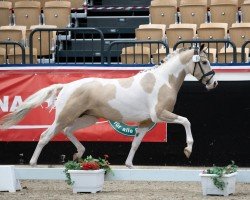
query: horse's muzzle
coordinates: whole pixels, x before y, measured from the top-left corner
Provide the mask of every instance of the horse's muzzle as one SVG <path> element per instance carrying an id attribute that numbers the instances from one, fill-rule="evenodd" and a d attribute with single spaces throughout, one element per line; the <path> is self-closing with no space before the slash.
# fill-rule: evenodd
<path id="1" fill-rule="evenodd" d="M 211 81 L 211 83 L 206 85 L 207 90 L 210 90 L 216 88 L 218 84 L 218 82 L 216 79 L 215 81 Z"/>

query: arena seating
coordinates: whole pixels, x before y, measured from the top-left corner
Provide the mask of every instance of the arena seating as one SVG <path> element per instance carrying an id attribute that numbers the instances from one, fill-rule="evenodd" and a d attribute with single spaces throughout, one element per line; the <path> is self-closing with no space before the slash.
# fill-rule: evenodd
<path id="1" fill-rule="evenodd" d="M 147 44 L 143 45 L 143 46 L 139 44 L 140 45 L 130 47 L 126 47 L 122 49 L 121 60 L 122 63 L 130 64 L 134 63 L 139 64 L 145 64 L 150 63 L 150 58 L 152 54 L 156 52 L 159 48 L 162 48 L 162 45 L 152 44 Z M 138 41 L 154 41 L 156 40 L 166 42 L 166 34 L 165 36 L 166 25 L 164 24 L 144 24 L 139 26 L 140 27 L 135 30 L 135 35 L 136 35 L 135 39 Z"/>
<path id="2" fill-rule="evenodd" d="M 149 40 L 156 40 L 166 42 L 166 34 L 165 36 L 166 25 L 164 24 L 142 24 L 144 25 L 140 25 L 135 31 L 136 36 L 136 40 L 140 40 L 144 41 Z M 157 45 L 153 44 L 152 45 L 150 49 L 151 52 L 155 52 L 157 49 L 158 48 Z"/>
<path id="3" fill-rule="evenodd" d="M 196 38 L 197 24 L 188 24 L 182 23 L 184 24 L 172 24 L 166 29 L 166 33 L 167 41 L 169 48 L 172 49 L 176 42 L 180 40 L 191 40 Z M 171 53 L 171 50 L 170 51 Z"/>
<path id="4" fill-rule="evenodd" d="M 8 54 L 8 58 L 9 64 L 22 64 L 22 53 L 20 48 L 11 48 L 9 53 Z M 29 55 L 30 57 L 30 52 L 29 47 L 26 47 L 25 50 L 25 60 L 26 64 L 29 64 L 30 59 Z M 37 64 L 37 49 L 33 49 L 33 56 L 34 64 Z"/>
<path id="5" fill-rule="evenodd" d="M 14 7 L 14 24 L 17 25 L 26 26 L 27 30 L 28 29 L 33 25 L 41 24 L 41 3 L 36 1 L 17 1 L 19 2 L 15 2 Z"/>
<path id="6" fill-rule="evenodd" d="M 249 12 L 250 6 L 250 0 L 245 0 L 243 4 L 241 6 L 241 21 L 244 22 L 250 22 L 250 16 Z"/>
<path id="7" fill-rule="evenodd" d="M 199 26 L 201 27 L 197 29 L 197 37 L 200 39 L 207 39 L 211 40 L 216 39 L 225 39 L 227 38 L 227 34 L 228 24 L 226 23 L 204 23 Z M 224 46 L 223 44 L 219 44 L 218 46 L 215 44 L 211 44 L 209 47 L 209 53 L 213 54 L 210 56 L 209 57 L 210 62 L 216 62 L 216 55 Z"/>
<path id="8" fill-rule="evenodd" d="M 240 61 L 241 59 L 241 48 L 244 43 L 250 39 L 250 23 L 234 23 L 229 29 L 229 38 L 233 41 L 237 48 L 237 60 Z M 225 53 L 227 54 L 227 62 L 231 62 L 232 60 L 232 49 L 233 48 L 229 47 L 226 52 L 221 52 L 218 55 L 218 62 L 222 62 L 224 61 L 223 58 L 225 57 Z M 246 55 L 245 56 L 246 60 L 244 61 L 247 62 L 248 60 L 248 59 L 249 49 L 247 48 L 245 52 Z"/>
<path id="9" fill-rule="evenodd" d="M 150 63 L 150 51 L 149 47 L 135 46 L 131 47 L 124 48 L 122 49 L 121 60 L 122 63 L 125 64 L 146 64 Z"/>
<path id="10" fill-rule="evenodd" d="M 0 41 L 14 41 L 19 42 L 25 46 L 26 36 L 26 27 L 24 26 L 1 26 L 0 29 Z M 7 52 L 9 52 L 9 49 L 11 48 L 8 48 Z"/>
<path id="11" fill-rule="evenodd" d="M 240 48 L 244 43 L 245 42 L 250 39 L 250 23 L 235 23 L 231 25 L 233 26 L 229 28 L 229 36 L 232 41 L 236 44 L 236 47 Z"/>
<path id="12" fill-rule="evenodd" d="M 150 15 L 150 19 L 152 24 L 165 24 L 168 28 L 170 24 L 178 23 L 177 22 L 177 4 L 176 0 L 164 1 L 158 0 L 154 0 L 150 2 L 152 3 L 151 4 L 149 8 Z"/>
<path id="13" fill-rule="evenodd" d="M 1 33 L 0 38 L 1 41 L 14 41 L 21 42 L 26 48 L 29 47 L 29 39 L 30 32 L 36 28 L 40 28 L 95 27 L 102 31 L 104 38 L 104 55 L 107 56 L 107 51 L 110 44 L 114 41 L 152 41 L 156 40 L 167 43 L 171 51 L 176 42 L 184 40 L 188 40 L 207 39 L 211 40 L 220 39 L 228 39 L 236 45 L 238 62 L 240 61 L 241 47 L 248 38 L 248 33 L 250 18 L 248 11 L 250 4 L 250 0 L 202 0 L 198 1 L 192 0 L 139 0 L 135 1 L 131 0 L 124 1 L 120 0 L 74 0 L 52 1 L 54 0 L 30 1 L 10 0 L 8 1 L 0 1 L 0 29 Z M 38 57 L 38 62 L 42 62 L 41 59 L 54 58 L 58 54 L 60 62 L 64 62 L 64 53 L 60 53 L 66 45 L 69 50 L 75 50 L 66 56 L 75 57 L 82 53 L 86 53 L 86 60 L 91 57 L 92 62 L 100 60 L 100 37 L 95 34 L 87 35 L 70 33 L 69 37 L 56 37 L 55 34 L 49 35 L 42 31 L 42 37 L 40 37 L 38 32 L 34 34 L 33 42 L 34 54 L 34 58 Z M 115 61 L 119 61 L 129 63 L 138 63 L 143 56 L 143 63 L 159 63 L 161 59 L 165 57 L 166 51 L 161 45 L 153 44 L 146 44 L 142 46 L 139 44 L 128 46 L 121 46 L 110 52 L 111 58 Z M 226 62 L 232 62 L 232 48 L 230 45 L 218 44 L 210 44 L 209 48 L 210 62 L 223 62 L 223 58 L 227 57 Z M 7 55 L 0 53 L 1 59 L 10 56 L 9 64 L 13 61 L 9 46 Z M 25 26 L 22 32 L 22 38 L 20 35 L 20 26 Z M 248 48 L 246 48 L 246 60 L 248 63 Z M 55 52 L 55 45 L 60 45 L 57 52 Z M 91 47 L 91 51 L 86 50 L 82 51 L 83 46 L 86 49 Z M 125 58 L 125 51 L 131 58 Z M 47 44 L 46 40 L 50 40 L 50 48 Z M 57 35 L 66 35 L 63 31 Z M 13 30 L 9 36 L 5 35 Z M 21 59 L 13 59 L 19 62 Z M 16 53 L 21 53 L 18 49 Z M 29 54 L 28 49 L 25 54 Z M 11 29 L 7 32 L 8 27 Z M 1 48 L 6 48 L 1 45 Z M 133 53 L 136 54 L 134 58 Z M 139 56 L 140 53 L 144 55 Z"/>
<path id="14" fill-rule="evenodd" d="M 218 23 L 228 23 L 229 28 L 232 24 L 233 23 L 238 22 L 238 17 L 239 19 L 238 12 L 238 1 L 236 0 L 211 0 L 210 10 L 211 16 L 211 22 Z"/>
<path id="15" fill-rule="evenodd" d="M 68 1 L 48 1 L 50 2 L 45 2 L 44 9 L 43 8 L 44 17 L 44 21 L 43 21 L 45 25 L 54 25 L 60 28 L 70 27 L 71 21 L 71 3 Z"/>
<path id="16" fill-rule="evenodd" d="M 36 49 L 36 55 L 39 56 L 39 62 L 42 63 L 43 63 L 42 59 L 48 58 L 50 59 L 53 54 L 54 53 L 56 36 L 55 33 L 50 34 L 50 32 L 42 31 L 40 32 L 35 32 L 33 36 L 33 48 Z M 41 29 L 57 28 L 57 26 L 53 25 L 33 25 L 35 26 L 31 26 L 30 29 L 31 31 L 38 28 Z M 41 41 L 46 41 L 48 42 L 43 42 Z M 33 55 L 34 57 L 34 54 Z"/>
<path id="17" fill-rule="evenodd" d="M 182 23 L 186 23 L 197 24 L 198 27 L 201 23 L 204 23 L 208 21 L 207 8 L 207 0 L 202 0 L 198 1 L 192 0 L 183 0 L 181 1 L 180 2 L 180 8 L 179 6 L 180 14 L 180 22 Z"/>
<path id="18" fill-rule="evenodd" d="M 0 1 L 0 26 L 5 26 L 11 24 L 11 20 L 10 22 L 11 17 L 11 13 L 12 3 L 10 2 Z"/>
<path id="19" fill-rule="evenodd" d="M 0 64 L 5 63 L 6 59 L 6 50 L 5 49 L 0 47 Z"/>

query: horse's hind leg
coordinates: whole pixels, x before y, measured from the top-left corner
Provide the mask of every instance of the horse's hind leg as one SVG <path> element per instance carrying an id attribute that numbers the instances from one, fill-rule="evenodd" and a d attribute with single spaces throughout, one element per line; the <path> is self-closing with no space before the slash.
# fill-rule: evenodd
<path id="1" fill-rule="evenodd" d="M 44 146 L 51 140 L 54 135 L 60 131 L 61 131 L 61 129 L 59 125 L 57 124 L 59 123 L 54 122 L 48 129 L 41 134 L 39 141 L 34 152 L 32 157 L 30 161 L 30 165 L 34 166 L 35 164 L 36 166 L 37 160 Z"/>
<path id="2" fill-rule="evenodd" d="M 77 152 L 73 157 L 74 160 L 82 157 L 83 154 L 85 150 L 84 146 L 83 146 L 73 134 L 74 131 L 78 129 L 87 127 L 92 125 L 96 123 L 98 119 L 96 117 L 92 116 L 84 115 L 83 117 L 79 118 L 76 119 L 73 124 L 69 126 L 64 129 L 64 133 L 75 146 L 77 148 Z"/>

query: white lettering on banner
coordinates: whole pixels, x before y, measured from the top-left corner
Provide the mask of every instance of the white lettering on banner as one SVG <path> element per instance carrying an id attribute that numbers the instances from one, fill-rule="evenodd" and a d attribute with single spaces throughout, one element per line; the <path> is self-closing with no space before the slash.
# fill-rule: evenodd
<path id="1" fill-rule="evenodd" d="M 20 96 L 15 96 L 11 104 L 11 101 L 10 103 L 9 96 L 2 96 L 4 97 L 0 99 L 0 107 L 3 113 L 4 112 L 11 112 L 15 111 L 15 110 L 23 101 L 22 102 L 22 97 Z"/>
<path id="2" fill-rule="evenodd" d="M 3 113 L 4 112 L 8 112 L 8 106 L 9 100 L 9 96 L 4 96 L 2 101 L 2 99 L 0 99 L 0 107 Z"/>

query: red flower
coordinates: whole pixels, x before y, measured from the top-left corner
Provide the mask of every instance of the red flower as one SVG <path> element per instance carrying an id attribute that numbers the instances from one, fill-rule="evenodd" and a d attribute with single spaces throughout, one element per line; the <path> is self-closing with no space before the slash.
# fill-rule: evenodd
<path id="1" fill-rule="evenodd" d="M 85 170 L 96 170 L 100 169 L 100 167 L 98 163 L 93 161 L 89 162 L 84 162 L 82 165 L 82 169 Z"/>

